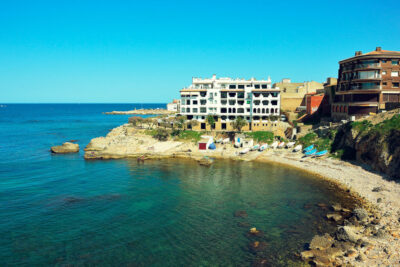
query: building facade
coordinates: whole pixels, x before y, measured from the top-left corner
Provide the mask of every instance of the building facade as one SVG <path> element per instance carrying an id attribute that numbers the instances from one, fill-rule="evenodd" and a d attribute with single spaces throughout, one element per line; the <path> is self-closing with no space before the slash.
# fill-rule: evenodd
<path id="1" fill-rule="evenodd" d="M 293 83 L 290 79 L 286 78 L 287 79 L 282 79 L 282 81 L 278 83 L 273 84 L 273 88 L 279 88 L 281 92 L 281 103 L 282 101 L 281 107 L 282 111 L 293 112 L 297 110 L 306 110 L 305 96 L 306 94 L 318 92 L 316 91 L 323 89 L 323 84 L 318 82 L 312 81 L 297 83 Z"/>
<path id="2" fill-rule="evenodd" d="M 170 111 L 178 112 L 180 109 L 180 100 L 178 99 L 174 99 L 172 102 L 167 104 L 167 110 Z"/>
<path id="3" fill-rule="evenodd" d="M 264 126 L 268 128 L 269 116 L 280 116 L 280 90 L 271 88 L 271 81 L 269 77 L 267 80 L 257 80 L 253 78 L 248 80 L 242 79 L 218 78 L 214 74 L 211 79 L 193 78 L 191 85 L 185 88 L 180 91 L 181 99 L 180 114 L 186 116 L 189 120 L 193 119 L 200 122 L 200 129 L 208 129 L 205 120 L 208 115 L 213 115 L 216 122 L 215 130 L 232 130 L 231 122 L 235 121 L 238 116 L 242 117 L 248 122 L 248 126 L 243 130 L 262 130 Z"/>
<path id="4" fill-rule="evenodd" d="M 343 60 L 339 62 L 338 82 L 331 108 L 331 114 L 334 119 L 347 119 L 353 116 L 356 118 L 370 114 L 392 109 L 400 106 L 400 79 L 399 75 L 400 69 L 399 63 L 400 57 L 400 52 L 383 50 L 379 47 L 374 51 L 364 54 L 360 51 L 356 52 L 354 57 Z"/>

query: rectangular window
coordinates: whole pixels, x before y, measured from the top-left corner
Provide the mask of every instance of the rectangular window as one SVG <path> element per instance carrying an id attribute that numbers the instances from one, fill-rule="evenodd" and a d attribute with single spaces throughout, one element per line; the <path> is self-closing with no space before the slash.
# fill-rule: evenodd
<path id="1" fill-rule="evenodd" d="M 388 73 L 386 71 L 382 71 L 382 75 L 386 75 Z"/>
<path id="2" fill-rule="evenodd" d="M 392 71 L 391 73 L 391 77 L 399 77 L 399 71 Z"/>
<path id="3" fill-rule="evenodd" d="M 244 85 L 238 85 L 239 90 L 240 89 L 244 89 Z"/>
<path id="4" fill-rule="evenodd" d="M 197 100 L 193 100 L 193 104 L 196 105 L 198 104 L 198 101 Z"/>
<path id="5" fill-rule="evenodd" d="M 186 100 L 186 104 L 189 105 L 190 105 L 190 100 Z"/>
<path id="6" fill-rule="evenodd" d="M 193 113 L 198 113 L 198 108 L 193 108 Z"/>
<path id="7" fill-rule="evenodd" d="M 235 84 L 231 84 L 230 86 L 229 84 L 229 89 L 236 89 L 236 85 Z"/>
<path id="8" fill-rule="evenodd" d="M 392 83 L 393 87 L 394 88 L 399 88 L 399 83 L 398 82 L 394 82 Z"/>
<path id="9" fill-rule="evenodd" d="M 255 84 L 257 85 L 254 85 L 255 89 L 260 89 L 260 85 L 259 84 Z"/>
<path id="10" fill-rule="evenodd" d="M 391 61 L 392 65 L 398 65 L 399 63 L 399 61 L 397 60 L 393 60 Z"/>
<path id="11" fill-rule="evenodd" d="M 205 107 L 201 107 L 200 109 L 200 113 L 206 113 L 206 108 Z"/>

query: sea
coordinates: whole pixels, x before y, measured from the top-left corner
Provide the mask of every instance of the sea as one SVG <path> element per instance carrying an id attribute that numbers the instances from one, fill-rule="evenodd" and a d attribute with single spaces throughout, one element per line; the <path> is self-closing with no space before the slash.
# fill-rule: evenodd
<path id="1" fill-rule="evenodd" d="M 326 204 L 339 203 L 345 206 L 354 204 L 335 186 L 304 172 L 274 164 L 219 160 L 209 167 L 201 166 L 190 160 L 151 160 L 141 164 L 134 160 L 83 160 L 83 150 L 93 137 L 105 136 L 112 128 L 128 122 L 129 115 L 105 115 L 104 112 L 116 110 L 131 110 L 135 108 L 165 108 L 166 104 L 0 104 L 0 266 L 254 266 L 262 261 L 271 266 L 294 266 L 302 264 L 297 254 L 304 250 L 314 235 L 332 231 L 336 226 L 323 218 L 327 212 Z M 81 146 L 81 151 L 75 154 L 55 155 L 50 154 L 50 147 L 73 139 Z M 249 230 L 254 227 L 261 232 L 257 235 L 249 234 Z"/>

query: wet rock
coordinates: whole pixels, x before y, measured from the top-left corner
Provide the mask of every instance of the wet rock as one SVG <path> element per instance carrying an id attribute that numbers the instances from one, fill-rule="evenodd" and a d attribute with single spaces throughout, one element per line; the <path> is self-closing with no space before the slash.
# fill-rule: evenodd
<path id="1" fill-rule="evenodd" d="M 332 246 L 334 240 L 333 239 L 329 234 L 324 234 L 326 235 L 322 236 L 315 235 L 310 244 L 310 249 L 314 249 L 323 250 L 328 248 Z"/>
<path id="2" fill-rule="evenodd" d="M 300 257 L 301 255 L 302 260 L 306 261 L 307 260 L 315 256 L 314 255 L 314 254 L 312 250 L 307 250 L 309 251 L 305 251 L 301 252 Z"/>
<path id="3" fill-rule="evenodd" d="M 360 240 L 360 235 L 356 233 L 356 228 L 352 226 L 342 226 L 340 227 L 339 227 L 335 234 L 337 239 L 338 240 L 343 241 L 347 241 L 351 242 L 356 243 L 359 238 Z"/>
<path id="4" fill-rule="evenodd" d="M 251 242 L 248 247 L 249 247 L 250 252 L 254 253 L 255 255 L 258 252 L 265 251 L 267 247 L 267 243 L 265 242 L 253 241 L 255 242 Z"/>
<path id="5" fill-rule="evenodd" d="M 51 148 L 51 152 L 57 154 L 75 153 L 79 152 L 79 146 L 80 145 L 69 142 L 65 142 L 60 146 L 52 146 Z"/>
<path id="6" fill-rule="evenodd" d="M 253 267 L 263 267 L 268 266 L 268 262 L 267 259 L 263 258 L 257 258 L 257 260 L 256 258 L 252 264 Z"/>
<path id="7" fill-rule="evenodd" d="M 360 221 L 364 221 L 368 219 L 368 212 L 363 208 L 355 208 L 353 211 L 353 215 L 357 217 L 356 218 Z"/>
<path id="8" fill-rule="evenodd" d="M 239 210 L 235 212 L 234 215 L 236 217 L 240 217 L 244 218 L 248 217 L 248 215 L 246 211 L 242 210 Z"/>
<path id="9" fill-rule="evenodd" d="M 338 212 L 342 210 L 342 208 L 340 204 L 338 203 L 334 204 L 331 206 L 331 207 L 333 211 Z"/>
<path id="10" fill-rule="evenodd" d="M 264 235 L 263 231 L 259 230 L 258 230 L 254 227 L 250 229 L 248 233 L 248 236 L 251 237 L 263 237 Z"/>
<path id="11" fill-rule="evenodd" d="M 343 218 L 340 214 L 336 213 L 330 213 L 326 215 L 327 219 L 332 220 L 336 222 L 337 222 L 343 219 Z"/>

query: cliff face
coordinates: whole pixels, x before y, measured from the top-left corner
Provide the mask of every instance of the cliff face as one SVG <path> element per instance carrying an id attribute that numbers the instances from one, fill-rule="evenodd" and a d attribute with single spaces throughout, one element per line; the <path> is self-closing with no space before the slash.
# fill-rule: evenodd
<path id="1" fill-rule="evenodd" d="M 400 115 L 396 115 L 392 119 L 384 121 L 374 125 L 370 122 L 366 121 L 355 123 L 349 123 L 341 127 L 338 131 L 332 146 L 332 152 L 339 152 L 343 159 L 351 159 L 369 165 L 375 170 L 386 174 L 396 179 L 400 179 Z"/>

